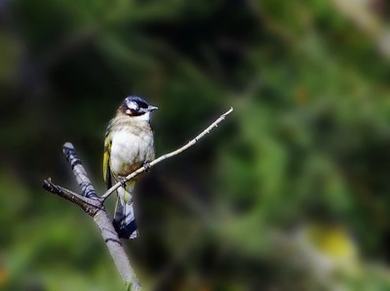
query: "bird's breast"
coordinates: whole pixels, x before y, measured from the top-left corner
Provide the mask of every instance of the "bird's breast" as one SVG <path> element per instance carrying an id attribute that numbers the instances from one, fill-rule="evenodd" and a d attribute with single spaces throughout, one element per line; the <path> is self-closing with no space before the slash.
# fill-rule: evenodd
<path id="1" fill-rule="evenodd" d="M 140 131 L 136 133 L 126 130 L 121 130 L 114 133 L 113 132 L 110 159 L 110 166 L 111 170 L 114 174 L 123 176 L 129 174 L 142 165 L 146 161 L 151 161 L 154 157 L 153 133 L 150 130 Z"/>

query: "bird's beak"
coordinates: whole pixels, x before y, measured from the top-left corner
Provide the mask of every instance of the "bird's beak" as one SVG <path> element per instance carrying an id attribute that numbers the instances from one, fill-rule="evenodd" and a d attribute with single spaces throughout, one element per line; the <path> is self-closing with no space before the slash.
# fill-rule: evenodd
<path id="1" fill-rule="evenodd" d="M 159 109 L 158 108 L 157 106 L 156 106 L 149 105 L 147 109 L 149 109 L 147 110 L 151 112 Z"/>

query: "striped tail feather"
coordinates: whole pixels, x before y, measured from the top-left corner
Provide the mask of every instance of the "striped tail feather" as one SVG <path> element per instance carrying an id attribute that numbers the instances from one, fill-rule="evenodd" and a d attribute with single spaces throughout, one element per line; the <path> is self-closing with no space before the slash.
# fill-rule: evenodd
<path id="1" fill-rule="evenodd" d="M 138 234 L 134 211 L 134 204 L 132 200 L 132 196 L 131 193 L 135 187 L 133 183 L 125 187 L 127 188 L 119 187 L 117 191 L 118 195 L 118 199 L 116 205 L 115 213 L 113 221 L 113 225 L 118 234 L 119 238 L 130 239 L 136 239 Z"/>

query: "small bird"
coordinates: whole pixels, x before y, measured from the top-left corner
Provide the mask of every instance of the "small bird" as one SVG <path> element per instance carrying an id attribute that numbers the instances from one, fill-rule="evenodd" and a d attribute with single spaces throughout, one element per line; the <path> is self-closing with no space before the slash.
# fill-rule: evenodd
<path id="1" fill-rule="evenodd" d="M 108 189 L 111 187 L 113 181 L 122 183 L 122 186 L 117 189 L 118 198 L 117 200 L 113 224 L 120 238 L 133 239 L 137 237 L 137 228 L 135 220 L 133 202 L 132 198 L 136 181 L 134 179 L 126 183 L 123 182 L 126 176 L 140 167 L 153 160 L 155 156 L 153 132 L 150 125 L 151 113 L 159 108 L 151 105 L 138 96 L 127 96 L 118 108 L 115 117 L 110 121 L 106 131 L 104 145 L 103 170 L 103 176 Z"/>

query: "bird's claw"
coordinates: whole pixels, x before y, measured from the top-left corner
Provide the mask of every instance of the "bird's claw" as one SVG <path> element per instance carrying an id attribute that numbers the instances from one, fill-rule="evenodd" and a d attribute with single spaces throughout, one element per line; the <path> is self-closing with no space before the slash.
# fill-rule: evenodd
<path id="1" fill-rule="evenodd" d="M 150 162 L 144 162 L 143 165 L 144 169 L 145 167 L 145 172 L 148 172 L 151 167 L 150 164 Z"/>
<path id="2" fill-rule="evenodd" d="M 126 186 L 127 181 L 126 178 L 120 177 L 119 180 L 120 183 L 123 188 L 127 187 Z"/>

